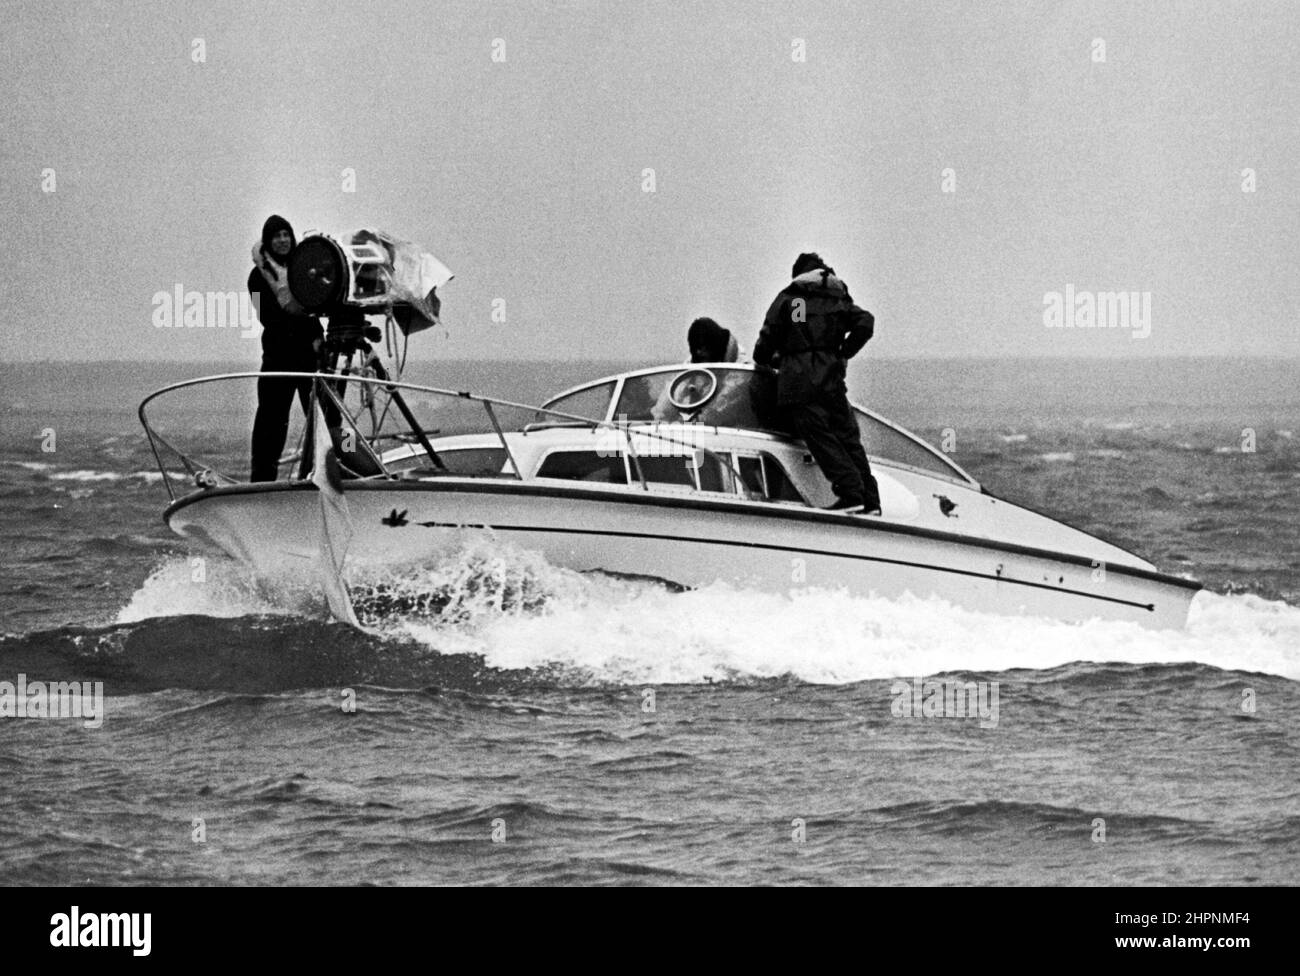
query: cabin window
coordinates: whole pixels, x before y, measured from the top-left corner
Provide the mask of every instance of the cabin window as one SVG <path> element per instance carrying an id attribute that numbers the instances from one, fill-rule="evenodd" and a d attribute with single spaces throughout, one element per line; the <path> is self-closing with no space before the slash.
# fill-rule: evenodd
<path id="1" fill-rule="evenodd" d="M 627 484 L 627 477 L 622 455 L 603 456 L 595 451 L 557 451 L 547 456 L 537 471 L 537 477 L 552 478 L 611 484 Z"/>
<path id="2" fill-rule="evenodd" d="M 631 462 L 631 484 L 640 484 L 642 474 L 647 485 L 670 485 L 712 492 L 733 493 L 733 480 L 724 460 L 718 456 L 701 451 L 694 457 L 687 455 L 662 457 L 642 456 Z M 537 471 L 537 477 L 615 484 L 629 484 L 622 452 L 606 458 L 594 451 L 556 451 L 547 456 Z"/>
<path id="3" fill-rule="evenodd" d="M 694 463 L 692 458 L 684 456 L 656 457 L 639 456 L 633 460 L 635 478 L 635 466 L 639 465 L 640 470 L 646 482 L 663 484 L 678 485 L 695 488 Z"/>
<path id="4" fill-rule="evenodd" d="M 683 486 L 703 491 L 734 495 L 734 480 L 728 465 L 730 459 L 700 449 L 693 454 L 668 457 L 640 457 L 641 469 L 648 484 L 666 484 Z M 640 480 L 633 466 L 631 479 L 634 484 Z"/>
<path id="5" fill-rule="evenodd" d="M 741 455 L 736 456 L 737 467 L 746 490 L 751 494 L 767 500 L 778 501 L 803 502 L 804 500 L 778 460 L 770 454 L 764 452 L 759 456 Z"/>
<path id="6" fill-rule="evenodd" d="M 720 457 L 703 451 L 698 451 L 692 466 L 696 468 L 699 481 L 699 488 L 704 491 L 719 492 L 734 494 L 734 481 L 733 476 Z"/>
<path id="7" fill-rule="evenodd" d="M 763 477 L 761 459 L 753 456 L 737 456 L 737 465 L 744 487 L 750 494 L 766 498 L 766 488 Z"/>
<path id="8" fill-rule="evenodd" d="M 803 499 L 778 460 L 770 454 L 764 453 L 762 457 L 763 468 L 767 486 L 767 498 L 777 501 L 803 502 Z"/>

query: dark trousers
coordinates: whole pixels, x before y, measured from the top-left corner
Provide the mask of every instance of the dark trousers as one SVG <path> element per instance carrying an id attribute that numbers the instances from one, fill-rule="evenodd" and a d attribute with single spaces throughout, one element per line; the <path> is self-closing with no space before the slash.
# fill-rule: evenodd
<path id="1" fill-rule="evenodd" d="M 305 415 L 310 417 L 310 399 L 313 380 L 308 379 L 265 377 L 258 379 L 257 388 L 258 403 L 252 433 L 250 482 L 275 481 L 278 474 L 278 462 L 284 448 L 288 433 L 293 399 L 296 392 Z M 315 365 L 271 366 L 264 363 L 264 371 L 310 371 L 315 369 Z"/>
<path id="2" fill-rule="evenodd" d="M 878 488 L 862 444 L 858 426 L 844 389 L 833 389 L 821 392 L 813 402 L 786 408 L 796 429 L 841 501 L 850 504 L 863 504 L 868 511 L 881 507 Z"/>

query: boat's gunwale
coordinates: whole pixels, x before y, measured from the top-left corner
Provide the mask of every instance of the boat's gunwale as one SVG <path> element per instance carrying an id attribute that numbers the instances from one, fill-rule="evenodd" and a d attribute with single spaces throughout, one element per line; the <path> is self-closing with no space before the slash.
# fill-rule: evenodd
<path id="1" fill-rule="evenodd" d="M 707 498 L 664 495 L 643 491 L 613 490 L 503 479 L 442 477 L 421 480 L 362 480 L 346 483 L 345 493 L 357 491 L 440 492 L 450 491 L 524 495 L 533 497 L 570 498 L 628 504 L 722 512 L 834 526 L 859 531 L 885 532 L 1092 568 L 1104 564 L 1106 572 L 1196 591 L 1203 589 L 1201 582 L 1127 564 L 1002 541 L 973 537 L 932 528 L 791 505 L 737 499 Z M 291 491 L 318 491 L 310 480 L 227 485 L 195 491 L 170 503 L 162 515 L 169 527 L 174 514 L 189 506 L 209 498 Z"/>

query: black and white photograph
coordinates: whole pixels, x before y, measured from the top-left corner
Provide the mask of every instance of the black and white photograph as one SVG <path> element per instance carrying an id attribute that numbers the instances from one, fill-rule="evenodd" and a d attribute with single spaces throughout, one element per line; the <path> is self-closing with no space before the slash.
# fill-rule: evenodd
<path id="1" fill-rule="evenodd" d="M 154 2 L 8 0 L 0 40 L 0 310 L 0 886 L 35 890 L 500 887 L 1279 888 L 1300 880 L 1300 5 L 1263 2 L 638 0 Z M 1222 890 L 1176 899 L 1124 894 L 1086 931 L 1118 956 L 1184 949 L 1229 965 L 1250 960 L 1251 918 Z M 26 942 L 149 956 L 151 919 L 62 894 Z"/>

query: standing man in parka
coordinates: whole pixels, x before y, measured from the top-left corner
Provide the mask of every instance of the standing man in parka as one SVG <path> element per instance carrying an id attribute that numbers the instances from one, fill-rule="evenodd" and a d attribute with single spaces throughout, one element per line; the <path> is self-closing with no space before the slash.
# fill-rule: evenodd
<path id="1" fill-rule="evenodd" d="M 261 341 L 263 353 L 261 371 L 315 373 L 319 367 L 323 330 L 317 318 L 307 314 L 292 296 L 288 286 L 287 263 L 296 241 L 291 225 L 281 216 L 273 215 L 264 222 L 261 238 L 252 248 L 253 269 L 249 273 L 247 288 L 254 299 L 263 329 Z M 258 404 L 252 433 L 250 482 L 276 481 L 280 456 L 287 438 L 295 392 L 310 423 L 312 379 L 307 378 L 263 377 L 257 381 Z"/>
<path id="2" fill-rule="evenodd" d="M 791 283 L 778 294 L 768 311 L 752 356 L 756 364 L 777 367 L 777 406 L 785 412 L 831 484 L 838 499 L 832 510 L 880 515 L 879 489 L 862 445 L 858 426 L 847 397 L 846 362 L 859 352 L 874 333 L 874 316 L 855 305 L 846 287 L 817 253 L 802 253 L 794 263 Z"/>

